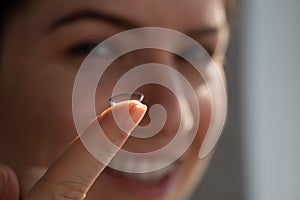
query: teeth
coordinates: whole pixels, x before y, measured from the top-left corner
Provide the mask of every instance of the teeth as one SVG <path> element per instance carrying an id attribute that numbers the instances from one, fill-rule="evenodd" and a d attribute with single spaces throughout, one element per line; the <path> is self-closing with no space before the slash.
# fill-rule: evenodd
<path id="1" fill-rule="evenodd" d="M 129 172 L 134 171 L 137 167 L 137 162 L 134 162 L 136 161 L 132 158 L 127 158 L 126 161 L 121 159 L 118 159 L 118 157 L 116 157 L 116 160 L 119 160 L 119 164 L 121 164 L 116 166 L 117 167 L 121 167 L 119 168 L 115 168 L 118 169 L 124 169 Z"/>
<path id="2" fill-rule="evenodd" d="M 133 160 L 132 162 L 134 163 L 135 162 L 136 166 L 136 168 L 140 170 L 141 171 L 145 172 L 149 172 L 153 170 L 152 169 L 151 166 L 152 168 L 151 161 L 149 159 L 145 159 L 145 160 L 138 162 L 136 162 Z"/>
<path id="3" fill-rule="evenodd" d="M 130 179 L 145 183 L 154 183 L 158 182 L 164 178 L 170 172 L 173 167 L 172 165 L 169 166 L 163 169 L 152 172 L 144 173 L 124 173 L 124 176 Z"/>
<path id="4" fill-rule="evenodd" d="M 144 159 L 128 158 L 128 156 L 125 160 L 124 157 L 118 156 L 116 155 L 109 165 L 112 168 L 117 170 L 119 174 L 121 174 L 130 179 L 145 183 L 152 183 L 157 182 L 161 180 L 173 169 L 175 165 L 173 164 L 170 165 L 161 169 L 160 168 L 165 165 L 166 161 L 166 158 L 154 159 Z M 144 173 L 134 173 L 135 172 L 146 172 Z M 153 169 L 158 169 L 160 170 L 153 171 Z M 124 173 L 126 172 L 133 172 L 133 173 Z"/>
<path id="5" fill-rule="evenodd" d="M 130 156 L 125 156 L 121 154 L 117 154 L 112 160 L 109 164 L 108 166 L 114 169 L 125 172 L 134 173 L 145 173 L 153 171 L 158 170 L 166 166 L 167 163 L 169 158 L 164 157 L 156 158 L 145 158 Z"/>

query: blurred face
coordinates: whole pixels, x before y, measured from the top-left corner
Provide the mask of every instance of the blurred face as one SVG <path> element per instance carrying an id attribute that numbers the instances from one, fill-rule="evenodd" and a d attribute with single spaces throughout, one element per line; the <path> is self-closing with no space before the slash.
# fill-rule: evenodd
<path id="1" fill-rule="evenodd" d="M 223 58 L 227 40 L 227 24 L 224 7 L 222 0 L 137 1 L 127 0 L 89 0 L 85 1 L 73 0 L 42 0 L 29 2 L 15 13 L 8 21 L 3 37 L 0 73 L 0 97 L 1 109 L 0 133 L 1 160 L 13 167 L 20 177 L 30 167 L 35 166 L 47 168 L 77 135 L 72 116 L 72 89 L 77 70 L 85 57 L 97 44 L 110 36 L 125 30 L 140 27 L 163 27 L 176 30 L 188 35 L 201 44 L 215 61 L 222 72 Z M 210 114 L 210 98 L 200 76 L 193 86 L 197 91 L 201 113 L 201 119 L 198 132 L 193 143 L 180 159 L 167 168 L 157 172 L 137 175 L 117 171 L 108 167 L 100 176 L 88 194 L 86 199 L 96 199 L 100 197 L 104 199 L 185 199 L 196 185 L 206 167 L 209 158 L 199 160 L 198 153 L 209 123 Z M 96 97 L 97 112 L 100 113 L 109 106 L 107 101 L 111 94 L 112 86 L 120 76 L 134 66 L 151 62 L 155 62 L 179 67 L 188 64 L 169 53 L 163 51 L 147 49 L 125 55 L 112 64 L 112 68 L 100 82 L 102 86 L 97 90 Z M 131 138 L 126 142 L 124 149 L 135 152 L 147 152 L 155 150 L 167 144 L 174 136 L 174 129 L 178 128 L 177 120 L 178 104 L 164 89 L 155 85 L 147 85 L 138 89 L 146 95 L 144 103 L 150 106 L 158 102 L 165 106 L 167 110 L 173 117 L 156 136 L 147 139 Z M 137 167 L 148 162 L 140 163 L 127 159 L 123 159 L 117 163 L 129 166 Z M 198 78 L 192 76 L 193 71 L 181 70 L 185 75 L 189 75 L 194 79 Z M 147 115 L 141 124 L 148 124 L 150 119 Z M 156 162 L 164 158 L 157 158 Z M 154 95 L 158 98 L 149 98 Z"/>

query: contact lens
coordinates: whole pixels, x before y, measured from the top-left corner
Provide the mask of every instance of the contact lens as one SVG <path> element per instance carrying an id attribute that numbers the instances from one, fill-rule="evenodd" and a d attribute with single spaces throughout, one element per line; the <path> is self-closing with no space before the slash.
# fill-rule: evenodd
<path id="1" fill-rule="evenodd" d="M 133 92 L 135 93 L 124 93 L 110 97 L 109 100 L 110 105 L 113 106 L 123 101 L 132 100 L 137 100 L 141 102 L 144 98 L 144 95 L 142 93 L 138 92 Z"/>

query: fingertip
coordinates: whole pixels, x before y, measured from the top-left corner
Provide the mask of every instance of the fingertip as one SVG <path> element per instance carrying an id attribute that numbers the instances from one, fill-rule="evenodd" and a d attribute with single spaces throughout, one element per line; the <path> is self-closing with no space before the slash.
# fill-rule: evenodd
<path id="1" fill-rule="evenodd" d="M 141 102 L 134 100 L 133 100 L 130 105 L 130 109 L 129 110 L 131 117 L 133 121 L 136 125 L 141 121 L 145 114 L 147 110 L 147 106 L 146 105 L 141 103 Z"/>
<path id="2" fill-rule="evenodd" d="M 7 174 L 5 170 L 1 168 L 3 168 L 4 167 L 0 166 L 0 200 L 2 200 L 5 192 L 7 180 Z"/>
<path id="3" fill-rule="evenodd" d="M 19 183 L 16 175 L 13 170 L 9 167 L 5 165 L 0 165 L 0 180 L 1 178 L 2 180 L 2 186 L 1 184 L 1 180 L 0 181 L 0 187 L 1 185 L 0 192 L 0 199 L 3 200 L 1 199 L 17 200 L 19 197 Z M 1 176 L 2 174 L 2 178 Z"/>

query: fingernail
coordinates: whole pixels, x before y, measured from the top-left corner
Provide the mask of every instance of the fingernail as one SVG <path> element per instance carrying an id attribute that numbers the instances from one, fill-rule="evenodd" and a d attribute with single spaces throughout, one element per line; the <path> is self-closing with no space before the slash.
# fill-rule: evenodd
<path id="1" fill-rule="evenodd" d="M 146 112 L 147 108 L 147 106 L 137 101 L 136 103 L 135 101 L 135 104 L 131 106 L 129 111 L 132 119 L 135 124 L 138 124 L 142 119 Z"/>
<path id="2" fill-rule="evenodd" d="M 143 104 L 136 100 L 129 100 L 131 101 L 122 102 L 115 105 L 112 110 L 114 120 L 117 124 L 118 127 L 125 133 L 129 135 L 130 135 L 131 132 L 137 125 L 142 119 L 147 110 L 147 106 Z"/>
<path id="3" fill-rule="evenodd" d="M 7 176 L 6 172 L 0 167 L 0 199 L 2 200 L 3 194 L 4 196 L 5 188 L 6 184 Z"/>

